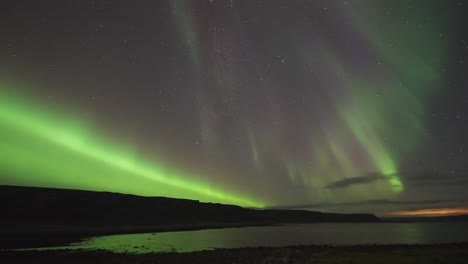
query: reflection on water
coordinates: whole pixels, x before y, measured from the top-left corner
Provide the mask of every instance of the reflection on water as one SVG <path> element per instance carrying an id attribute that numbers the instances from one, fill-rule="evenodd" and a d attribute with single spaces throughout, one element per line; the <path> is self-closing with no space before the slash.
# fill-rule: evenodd
<path id="1" fill-rule="evenodd" d="M 139 253 L 176 251 L 184 252 L 218 248 L 234 248 L 243 247 L 327 244 L 338 245 L 373 244 L 426 244 L 460 242 L 468 242 L 468 223 L 384 223 L 342 224 L 328 223 L 326 224 L 290 225 L 280 226 L 236 228 L 209 230 L 138 234 L 116 235 L 97 237 L 65 247 L 72 249 L 102 249 L 117 252 L 134 252 Z"/>

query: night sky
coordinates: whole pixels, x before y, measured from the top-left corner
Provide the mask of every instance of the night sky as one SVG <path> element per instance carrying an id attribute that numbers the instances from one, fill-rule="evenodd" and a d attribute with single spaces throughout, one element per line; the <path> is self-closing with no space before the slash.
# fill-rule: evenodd
<path id="1" fill-rule="evenodd" d="M 38 1 L 6 0 L 0 5 L 0 184 L 67 188 L 128 193 L 149 196 L 166 196 L 240 205 L 249 207 L 306 209 L 333 212 L 361 212 L 407 214 L 400 210 L 433 209 L 453 213 L 468 211 L 468 32 L 468 3 L 464 1 L 284 0 L 220 0 L 96 1 L 74 0 Z"/>

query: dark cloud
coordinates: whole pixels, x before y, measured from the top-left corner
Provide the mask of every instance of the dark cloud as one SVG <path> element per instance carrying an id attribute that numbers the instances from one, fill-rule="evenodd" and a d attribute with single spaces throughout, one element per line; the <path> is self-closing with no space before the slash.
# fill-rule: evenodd
<path id="1" fill-rule="evenodd" d="M 356 212 L 366 210 L 376 212 L 383 212 L 391 210 L 406 210 L 421 209 L 443 207 L 450 207 L 465 206 L 468 201 L 459 195 L 454 195 L 450 198 L 442 198 L 448 196 L 442 196 L 437 198 L 433 195 L 431 196 L 426 196 L 430 199 L 413 200 L 409 199 L 405 200 L 399 200 L 377 199 L 347 202 L 327 203 L 315 203 L 293 204 L 270 207 L 270 209 L 307 209 L 323 211 L 347 211 Z M 341 190 L 352 186 L 368 184 L 383 180 L 387 180 L 389 176 L 399 176 L 409 191 L 411 193 L 418 189 L 423 190 L 427 187 L 439 187 L 443 189 L 452 186 L 457 186 L 462 187 L 468 185 L 468 175 L 449 173 L 421 172 L 400 172 L 392 174 L 381 174 L 376 172 L 361 176 L 343 179 L 328 184 L 324 188 L 331 190 Z M 434 196 L 434 199 L 429 198 Z"/>
<path id="2" fill-rule="evenodd" d="M 390 205 L 403 206 L 433 206 L 441 204 L 450 203 L 461 203 L 465 201 L 459 200 L 406 200 L 402 201 L 394 200 L 367 200 L 351 202 L 333 203 L 316 203 L 306 204 L 286 205 L 271 207 L 267 209 L 297 209 L 320 208 L 345 207 L 368 206 L 386 206 Z"/>
<path id="3" fill-rule="evenodd" d="M 371 183 L 378 181 L 387 179 L 390 176 L 394 175 L 398 175 L 398 177 L 401 177 L 405 185 L 409 185 L 418 187 L 438 185 L 444 185 L 442 186 L 453 185 L 468 185 L 468 179 L 467 175 L 462 175 L 450 173 L 421 172 L 401 172 L 399 173 L 391 174 L 387 174 L 373 173 L 362 176 L 348 178 L 336 181 L 329 184 L 324 188 L 331 189 L 342 189 L 347 188 L 354 185 L 359 185 Z"/>
<path id="4" fill-rule="evenodd" d="M 365 184 L 370 183 L 381 180 L 386 179 L 385 176 L 377 173 L 373 173 L 365 176 L 354 177 L 336 181 L 326 186 L 327 189 L 340 189 L 349 187 L 355 185 Z"/>

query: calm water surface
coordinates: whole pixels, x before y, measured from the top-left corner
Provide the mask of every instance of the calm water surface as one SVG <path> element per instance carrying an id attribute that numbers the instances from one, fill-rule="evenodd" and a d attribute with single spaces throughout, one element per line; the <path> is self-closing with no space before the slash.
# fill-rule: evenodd
<path id="1" fill-rule="evenodd" d="M 175 251 L 180 252 L 186 252 L 217 248 L 230 248 L 268 246 L 311 245 L 329 244 L 334 245 L 379 244 L 426 244 L 460 242 L 468 242 L 468 223 L 457 222 L 455 223 L 383 223 L 341 224 L 332 223 L 320 224 L 294 225 L 236 228 L 156 233 L 113 235 L 96 237 L 65 247 L 71 249 L 102 249 L 117 252 L 123 252 L 127 251 L 139 253 Z"/>

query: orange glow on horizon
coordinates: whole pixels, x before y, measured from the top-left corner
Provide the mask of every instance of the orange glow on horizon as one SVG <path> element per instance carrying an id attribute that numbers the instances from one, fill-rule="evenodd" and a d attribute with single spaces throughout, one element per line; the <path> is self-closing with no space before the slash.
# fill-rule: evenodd
<path id="1" fill-rule="evenodd" d="M 385 215 L 400 216 L 444 216 L 455 215 L 468 214 L 468 208 L 434 208 L 432 209 L 426 209 L 406 210 L 396 211 L 384 213 Z"/>

